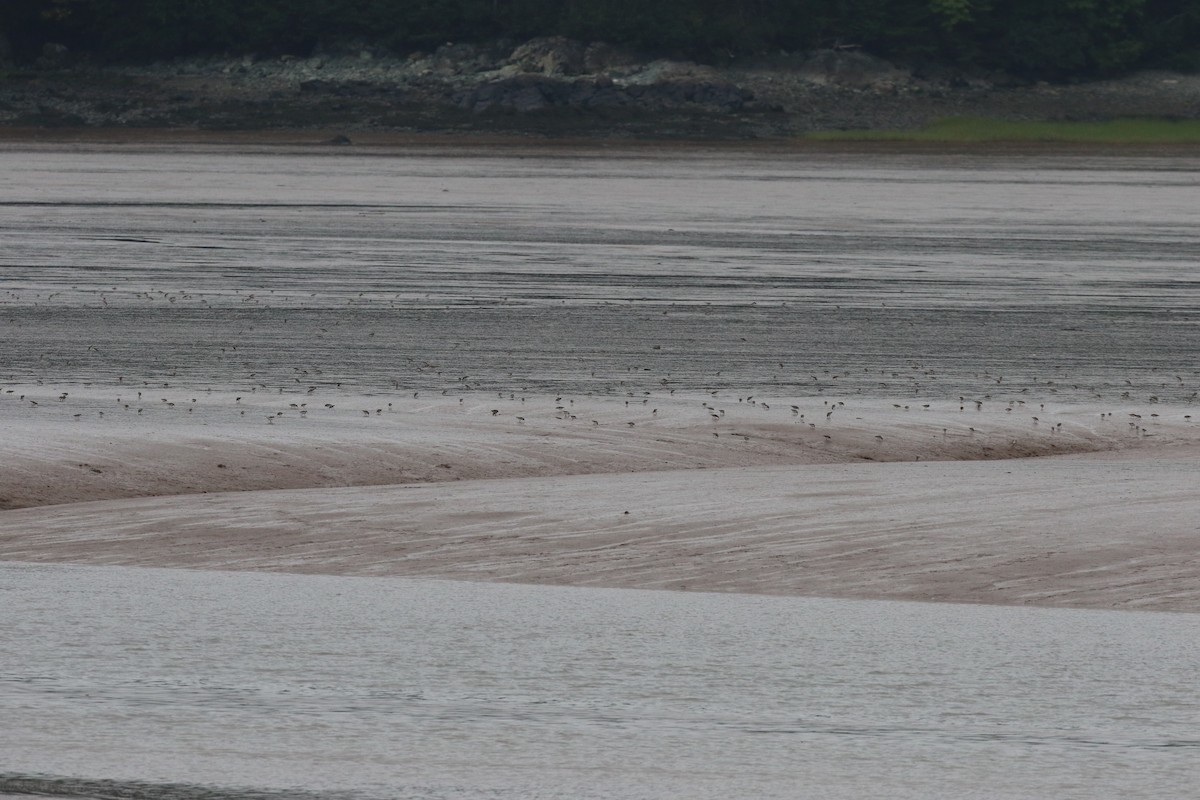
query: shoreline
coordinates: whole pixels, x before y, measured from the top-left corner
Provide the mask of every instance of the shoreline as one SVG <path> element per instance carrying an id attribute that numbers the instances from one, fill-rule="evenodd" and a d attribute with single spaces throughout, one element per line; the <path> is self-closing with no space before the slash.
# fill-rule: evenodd
<path id="1" fill-rule="evenodd" d="M 722 66 L 625 55 L 578 64 L 553 41 L 544 58 L 530 60 L 525 48 L 486 57 L 446 47 L 434 55 L 368 57 L 317 55 L 307 58 L 201 57 L 154 64 L 97 66 L 68 60 L 57 65 L 0 71 L 0 128 L 54 131 L 46 136 L 73 136 L 86 129 L 112 138 L 112 131 L 181 131 L 186 138 L 277 137 L 294 141 L 297 135 L 369 141 L 423 142 L 427 137 L 478 137 L 483 141 L 589 142 L 621 147 L 630 142 L 699 143 L 793 142 L 809 134 L 855 131 L 917 130 L 948 118 L 981 118 L 1005 123 L 1056 122 L 1100 122 L 1121 118 L 1192 120 L 1200 119 L 1200 75 L 1153 70 L 1086 82 L 1056 84 L 1021 82 L 999 76 L 927 75 L 858 53 L 822 50 L 801 61 L 752 61 Z"/>

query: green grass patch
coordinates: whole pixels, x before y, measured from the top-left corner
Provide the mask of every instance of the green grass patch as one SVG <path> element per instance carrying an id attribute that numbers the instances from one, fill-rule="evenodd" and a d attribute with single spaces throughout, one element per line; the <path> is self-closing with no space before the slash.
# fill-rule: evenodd
<path id="1" fill-rule="evenodd" d="M 977 142 L 1040 142 L 1126 144 L 1173 144 L 1200 143 L 1200 120 L 1177 120 L 1142 118 L 1117 119 L 1103 122 L 1019 122 L 973 117 L 953 117 L 939 120 L 924 128 L 909 130 L 857 130 L 817 132 L 806 135 L 807 139 L 818 141 L 879 141 L 964 143 Z"/>

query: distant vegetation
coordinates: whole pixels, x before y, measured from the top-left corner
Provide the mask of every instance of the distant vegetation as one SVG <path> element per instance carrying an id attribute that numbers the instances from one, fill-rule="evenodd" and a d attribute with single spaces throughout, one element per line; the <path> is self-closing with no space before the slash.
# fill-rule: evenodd
<path id="1" fill-rule="evenodd" d="M 20 60 L 33 60 L 45 42 L 56 42 L 107 61 L 141 61 L 200 54 L 243 53 L 308 55 L 318 46 L 358 41 L 400 52 L 433 48 L 449 41 L 481 43 L 506 38 L 516 41 L 538 36 L 562 35 L 588 41 L 605 41 L 650 53 L 712 61 L 832 47 L 856 48 L 912 66 L 939 65 L 975 70 L 999 70 L 1022 78 L 1058 80 L 1112 74 L 1140 67 L 1164 67 L 1190 71 L 1200 70 L 1200 0 L 1 0 L 0 27 Z"/>
<path id="2" fill-rule="evenodd" d="M 1121 119 L 1104 122 L 1021 122 L 962 117 L 945 119 L 921 129 L 909 130 L 832 131 L 809 134 L 806 138 L 819 141 L 899 141 L 948 143 L 995 142 L 1036 142 L 1122 144 L 1200 144 L 1200 120 Z"/>

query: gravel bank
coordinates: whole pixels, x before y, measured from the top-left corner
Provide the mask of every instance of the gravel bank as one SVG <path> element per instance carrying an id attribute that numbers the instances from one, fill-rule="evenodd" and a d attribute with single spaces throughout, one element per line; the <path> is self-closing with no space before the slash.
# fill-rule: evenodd
<path id="1" fill-rule="evenodd" d="M 448 45 L 431 54 L 413 53 L 404 58 L 370 51 L 298 58 L 205 58 L 144 66 L 96 67 L 67 61 L 0 73 L 0 126 L 12 128 L 104 128 L 208 130 L 338 130 L 348 134 L 372 132 L 454 132 L 553 136 L 733 139 L 784 137 L 822 130 L 916 127 L 945 116 L 976 115 L 1015 120 L 1100 120 L 1126 116 L 1200 118 L 1200 76 L 1147 72 L 1115 80 L 1069 85 L 1018 85 L 1001 78 L 917 74 L 858 52 L 827 52 L 780 57 L 719 68 L 687 62 L 641 59 L 607 46 L 559 40 L 535 40 L 513 48 Z"/>

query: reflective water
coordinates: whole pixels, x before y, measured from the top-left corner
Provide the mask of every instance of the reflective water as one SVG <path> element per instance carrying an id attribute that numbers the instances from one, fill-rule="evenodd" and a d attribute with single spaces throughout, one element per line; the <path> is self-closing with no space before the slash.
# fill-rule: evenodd
<path id="1" fill-rule="evenodd" d="M 5 624 L 0 631 L 0 793 L 39 773 L 115 780 L 150 797 L 219 797 L 293 788 L 371 798 L 684 797 L 966 797 L 1017 798 L 1184 797 L 1200 779 L 1200 619 L 1192 615 L 1031 609 L 279 575 L 5 564 L 0 569 Z"/>

